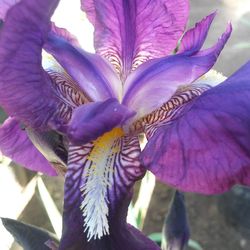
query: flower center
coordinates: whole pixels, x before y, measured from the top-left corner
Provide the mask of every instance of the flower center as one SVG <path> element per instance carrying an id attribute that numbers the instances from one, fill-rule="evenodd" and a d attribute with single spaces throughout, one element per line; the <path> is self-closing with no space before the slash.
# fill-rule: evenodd
<path id="1" fill-rule="evenodd" d="M 108 190 L 113 184 L 114 164 L 117 155 L 121 149 L 120 138 L 124 136 L 124 131 L 120 128 L 114 128 L 113 130 L 104 134 L 93 142 L 93 147 L 87 159 L 90 164 L 86 164 L 83 174 L 84 183 L 81 189 L 83 200 L 81 205 L 81 209 L 84 217 L 84 227 L 87 232 L 87 236 L 88 240 L 93 239 L 100 238 L 104 235 L 109 234 L 109 230 L 108 219 L 109 209 L 108 207 L 109 201 L 107 196 Z"/>
<path id="2" fill-rule="evenodd" d="M 94 141 L 94 147 L 89 156 L 88 155 L 88 160 L 92 161 L 93 165 L 93 167 L 96 167 L 103 159 L 103 155 L 107 153 L 111 153 L 114 154 L 119 152 L 120 148 L 119 144 L 118 143 L 114 144 L 114 141 L 119 138 L 120 138 L 125 135 L 124 134 L 123 130 L 120 128 L 115 128 L 108 132 L 105 133 Z"/>

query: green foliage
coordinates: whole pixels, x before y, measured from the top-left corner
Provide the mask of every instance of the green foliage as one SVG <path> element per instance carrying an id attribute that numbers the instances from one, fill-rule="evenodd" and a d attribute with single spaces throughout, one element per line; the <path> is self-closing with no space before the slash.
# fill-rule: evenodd
<path id="1" fill-rule="evenodd" d="M 5 113 L 1 107 L 0 108 L 0 124 L 2 124 L 5 120 L 7 117 L 6 113 Z M 1 28 L 1 24 L 0 22 L 0 26 Z"/>

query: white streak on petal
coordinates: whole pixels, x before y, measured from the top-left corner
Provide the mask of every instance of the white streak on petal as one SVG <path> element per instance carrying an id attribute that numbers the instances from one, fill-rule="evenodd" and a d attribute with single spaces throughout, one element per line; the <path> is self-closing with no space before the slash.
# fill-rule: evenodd
<path id="1" fill-rule="evenodd" d="M 111 132 L 106 133 L 95 141 L 93 149 L 88 157 L 89 163 L 85 168 L 83 174 L 83 179 L 87 180 L 81 188 L 82 194 L 84 198 L 81 205 L 81 209 L 84 217 L 84 227 L 87 232 L 87 236 L 88 240 L 94 239 L 98 238 L 99 239 L 103 236 L 109 234 L 109 228 L 108 219 L 109 209 L 108 207 L 109 201 L 107 197 L 108 188 L 113 184 L 113 175 L 114 167 L 113 169 L 116 154 L 120 152 L 120 147 L 121 147 L 119 138 L 124 135 L 121 129 L 117 128 L 112 130 Z"/>

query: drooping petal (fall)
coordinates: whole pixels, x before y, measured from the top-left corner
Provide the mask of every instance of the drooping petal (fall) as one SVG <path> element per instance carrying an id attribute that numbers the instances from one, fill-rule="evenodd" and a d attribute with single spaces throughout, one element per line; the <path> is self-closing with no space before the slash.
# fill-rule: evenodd
<path id="1" fill-rule="evenodd" d="M 45 250 L 58 249 L 56 248 L 52 248 L 55 247 L 59 244 L 58 240 L 55 235 L 51 233 L 40 228 L 17 221 L 12 219 L 6 218 L 1 218 L 2 221 L 5 228 L 9 231 L 16 241 L 17 242 L 26 250 L 35 250 L 33 249 L 41 250 L 39 249 Z"/>
<path id="2" fill-rule="evenodd" d="M 122 80 L 125 80 L 127 75 L 140 64 L 149 59 L 163 57 L 170 53 L 176 46 L 178 40 L 184 31 L 188 16 L 189 8 L 188 1 L 184 0 L 179 0 L 175 1 L 169 0 L 131 0 L 127 1 L 123 0 L 110 0 L 106 1 L 94 0 L 82 0 L 82 9 L 86 12 L 89 19 L 95 27 L 95 47 L 97 52 L 109 60 L 115 67 L 120 75 Z"/>
<path id="3" fill-rule="evenodd" d="M 218 41 L 212 48 L 197 52 L 198 53 L 193 53 L 193 48 L 197 48 L 196 45 L 190 46 L 192 52 L 184 51 L 183 53 L 149 61 L 142 65 L 127 78 L 124 87 L 124 97 L 122 103 L 130 108 L 134 108 L 137 112 L 135 119 L 137 119 L 149 113 L 158 108 L 172 96 L 179 86 L 189 84 L 193 82 L 208 71 L 214 64 L 225 44 L 230 36 L 232 29 L 230 23 L 225 32 Z M 200 42 L 199 38 L 192 41 L 195 43 Z M 200 25 L 196 25 L 196 28 L 199 29 Z"/>
<path id="4" fill-rule="evenodd" d="M 72 117 L 70 121 L 66 126 L 56 128 L 66 133 L 70 141 L 78 145 L 82 145 L 95 139 L 100 136 L 106 132 L 108 132 L 114 128 L 122 126 L 125 122 L 135 114 L 135 112 L 130 110 L 126 107 L 122 105 L 115 98 L 111 98 L 103 102 L 94 102 L 77 107 L 74 111 Z"/>
<path id="5" fill-rule="evenodd" d="M 0 128 L 0 151 L 6 156 L 10 158 L 19 164 L 29 169 L 34 171 L 38 171 L 50 175 L 56 175 L 56 172 L 46 159 L 36 148 L 32 143 L 29 138 L 25 130 L 22 129 L 20 123 L 13 118 L 8 118 Z"/>
<path id="6" fill-rule="evenodd" d="M 9 114 L 16 117 L 26 124 L 35 127 L 44 127 L 48 120 L 53 118 L 53 115 L 58 106 L 59 100 L 52 87 L 51 79 L 47 73 L 42 69 L 41 62 L 41 51 L 47 33 L 50 29 L 50 24 L 49 20 L 59 0 L 46 0 L 39 1 L 23 0 L 9 10 L 0 34 L 0 72 L 1 76 L 0 83 L 0 103 Z"/>
<path id="7" fill-rule="evenodd" d="M 144 166 L 155 174 L 160 180 L 185 191 L 196 192 L 208 194 L 220 193 L 229 189 L 235 184 L 250 185 L 250 121 L 249 117 L 250 109 L 250 82 L 249 78 L 250 72 L 250 61 L 242 68 L 221 84 L 207 91 L 195 100 L 184 107 L 178 117 L 166 124 L 158 128 L 148 143 L 141 156 L 142 161 Z"/>
<path id="8" fill-rule="evenodd" d="M 51 32 L 48 37 L 48 39 L 44 47 L 48 53 L 52 54 L 56 59 L 63 67 L 72 78 L 77 82 L 79 86 L 89 98 L 90 100 L 95 101 L 103 101 L 111 97 L 115 97 L 121 99 L 122 90 L 121 89 L 121 83 L 118 78 L 115 72 L 111 66 L 105 59 L 101 58 L 101 56 L 89 53 L 73 46 L 66 40 L 62 36 L 58 36 L 53 32 Z"/>
<path id="9" fill-rule="evenodd" d="M 70 145 L 69 150 L 68 170 L 66 174 L 64 203 L 63 228 L 63 233 L 59 249 L 89 250 L 100 249 L 106 250 L 127 249 L 135 250 L 154 249 L 159 249 L 156 245 L 131 226 L 126 223 L 127 210 L 131 197 L 132 188 L 135 181 L 141 178 L 145 172 L 138 161 L 138 157 L 140 153 L 139 143 L 137 137 L 124 137 L 123 132 L 120 128 L 116 128 L 100 137 L 94 142 L 81 146 Z"/>

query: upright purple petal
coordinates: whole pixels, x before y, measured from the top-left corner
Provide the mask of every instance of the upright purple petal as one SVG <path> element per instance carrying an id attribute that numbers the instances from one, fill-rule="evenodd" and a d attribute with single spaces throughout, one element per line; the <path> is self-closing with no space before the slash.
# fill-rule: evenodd
<path id="1" fill-rule="evenodd" d="M 10 158 L 17 163 L 31 170 L 41 172 L 50 175 L 56 175 L 56 172 L 46 159 L 36 148 L 32 143 L 29 138 L 25 130 L 21 128 L 20 123 L 13 118 L 8 118 L 0 128 L 0 151 L 6 156 Z"/>
<path id="2" fill-rule="evenodd" d="M 180 189 L 186 191 L 210 194 L 220 193 L 226 191 L 236 184 L 250 185 L 250 111 L 250 62 L 249 62 L 223 83 L 207 91 L 191 103 L 186 105 L 179 116 L 158 129 L 148 143 L 142 154 L 141 158 L 144 166 L 153 172 L 160 180 Z"/>
<path id="3" fill-rule="evenodd" d="M 106 1 L 96 0 L 82 0 L 82 8 L 87 14 L 89 19 L 95 27 L 95 47 L 97 52 L 109 60 L 115 67 L 120 74 L 122 80 L 126 79 L 126 76 L 141 63 L 149 59 L 163 57 L 170 53 L 176 46 L 178 40 L 184 31 L 188 16 L 189 8 L 188 1 L 184 0 L 157 0 L 153 1 L 149 0 L 110 0 Z"/>
<path id="4" fill-rule="evenodd" d="M 121 84 L 115 72 L 109 63 L 98 55 L 92 54 L 79 49 L 73 46 L 61 35 L 57 35 L 53 32 L 51 32 L 48 37 L 48 39 L 44 47 L 48 53 L 52 54 L 56 59 L 63 67 L 67 72 L 78 84 L 80 88 L 91 100 L 96 101 L 103 101 L 111 97 L 121 98 L 122 91 L 121 88 Z"/>
<path id="5" fill-rule="evenodd" d="M 47 73 L 42 69 L 41 62 L 41 52 L 44 40 L 48 31 L 50 30 L 50 18 L 59 0 L 41 0 L 37 1 L 23 0 L 12 8 L 9 11 L 0 34 L 0 103 L 9 114 L 16 117 L 28 125 L 38 127 L 44 127 L 49 119 L 51 119 L 57 107 L 59 100 L 55 93 L 51 85 L 51 79 Z"/>
<path id="6" fill-rule="evenodd" d="M 145 172 L 138 161 L 138 157 L 140 153 L 139 143 L 137 137 L 124 137 L 123 132 L 120 128 L 116 128 L 105 134 L 92 143 L 88 143 L 83 146 L 70 145 L 69 150 L 68 170 L 66 174 L 64 204 L 63 227 L 63 233 L 59 249 L 90 250 L 100 249 L 105 250 L 149 250 L 160 249 L 136 229 L 126 223 L 127 211 L 131 196 L 132 188 L 135 181 L 141 178 Z"/>
<path id="7" fill-rule="evenodd" d="M 125 94 L 122 103 L 123 104 L 137 111 L 137 119 L 147 114 L 160 107 L 172 96 L 179 86 L 189 84 L 193 82 L 208 71 L 214 64 L 225 44 L 230 36 L 232 29 L 230 23 L 225 32 L 218 41 L 212 48 L 204 50 L 194 54 L 187 51 L 183 53 L 149 61 L 142 65 L 134 72 L 130 75 L 125 83 L 124 90 Z"/>
<path id="8" fill-rule="evenodd" d="M 214 18 L 216 14 L 216 12 L 214 12 L 200 21 L 199 23 L 196 23 L 195 27 L 191 29 L 186 32 L 181 40 L 180 49 L 179 47 L 178 53 L 187 52 L 191 54 L 198 52 L 201 48 L 207 36 L 209 29 Z"/>

